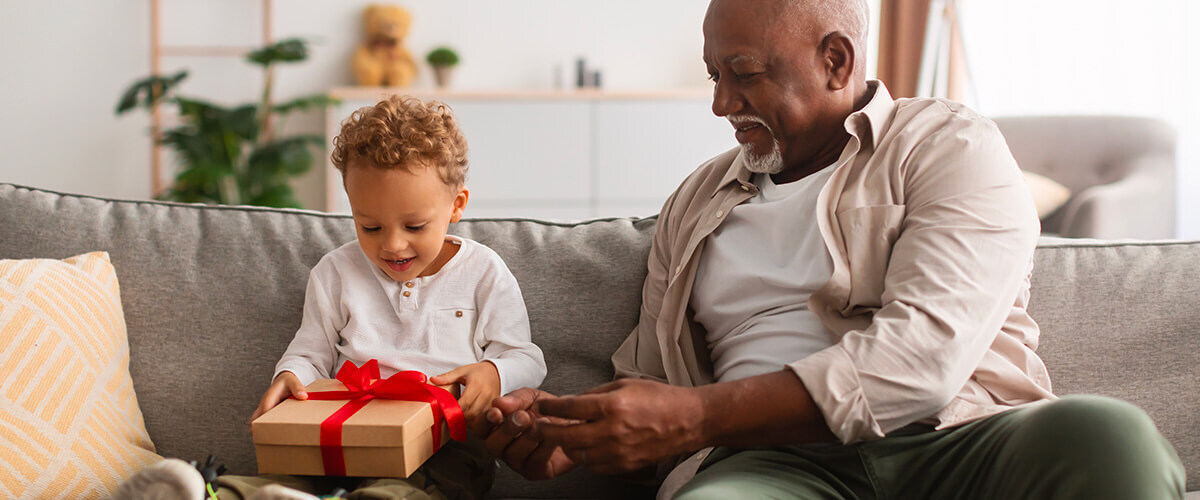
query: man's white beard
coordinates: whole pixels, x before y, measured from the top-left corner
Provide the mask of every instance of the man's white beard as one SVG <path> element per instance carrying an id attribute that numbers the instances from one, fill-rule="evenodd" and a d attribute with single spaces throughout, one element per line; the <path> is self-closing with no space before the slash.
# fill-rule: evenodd
<path id="1" fill-rule="evenodd" d="M 777 140 L 772 139 L 772 149 L 768 154 L 762 155 L 752 152 L 752 144 L 741 144 L 740 146 L 744 154 L 746 169 L 754 173 L 775 174 L 783 171 L 782 155 L 780 145 Z"/>
<path id="2" fill-rule="evenodd" d="M 776 174 L 783 170 L 782 156 L 780 144 L 774 137 L 774 133 L 764 120 L 756 116 L 746 114 L 728 116 L 727 119 L 737 128 L 737 123 L 751 122 L 756 123 L 764 129 L 771 138 L 771 151 L 764 155 L 753 153 L 751 144 L 739 144 L 744 155 L 747 169 L 754 173 Z"/>

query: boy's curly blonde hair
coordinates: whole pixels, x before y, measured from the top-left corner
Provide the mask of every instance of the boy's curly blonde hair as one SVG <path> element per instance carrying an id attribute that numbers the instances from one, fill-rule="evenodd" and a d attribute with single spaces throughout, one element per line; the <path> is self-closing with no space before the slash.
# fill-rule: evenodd
<path id="1" fill-rule="evenodd" d="M 464 185 L 467 172 L 467 143 L 448 105 L 436 100 L 426 103 L 413 97 L 393 95 L 373 106 L 359 109 L 343 122 L 339 133 L 334 139 L 331 160 L 344 177 L 351 163 L 358 167 L 369 166 L 388 169 L 402 169 L 410 172 L 423 166 L 435 168 L 444 182 L 452 187 Z"/>

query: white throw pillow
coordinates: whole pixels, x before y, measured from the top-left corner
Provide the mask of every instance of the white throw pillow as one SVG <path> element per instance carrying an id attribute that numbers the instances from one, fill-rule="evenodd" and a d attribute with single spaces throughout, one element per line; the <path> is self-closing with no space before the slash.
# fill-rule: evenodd
<path id="1" fill-rule="evenodd" d="M 1069 189 L 1055 181 L 1046 177 L 1025 171 L 1021 171 L 1025 177 L 1026 182 L 1031 192 L 1039 218 L 1043 219 L 1057 210 L 1070 198 L 1071 194 Z"/>

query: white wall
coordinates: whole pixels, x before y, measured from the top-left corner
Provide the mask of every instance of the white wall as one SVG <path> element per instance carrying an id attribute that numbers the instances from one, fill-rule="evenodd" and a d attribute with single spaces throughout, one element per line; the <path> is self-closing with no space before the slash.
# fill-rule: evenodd
<path id="1" fill-rule="evenodd" d="M 0 2 L 0 106 L 7 118 L 0 121 L 0 146 L 6 157 L 0 164 L 0 180 L 60 190 L 126 198 L 144 198 L 150 195 L 148 118 L 141 113 L 117 118 L 111 113 L 118 97 L 129 83 L 149 73 L 149 9 L 147 0 L 59 0 L 53 11 L 42 3 L 4 0 Z M 411 9 L 415 22 L 406 44 L 418 59 L 435 45 L 448 44 L 458 49 L 463 60 L 455 79 L 457 88 L 486 89 L 552 88 L 555 65 L 583 56 L 602 71 L 607 89 L 652 89 L 706 86 L 705 71 L 701 61 L 701 23 L 708 0 L 606 0 L 602 2 L 551 0 L 516 0 L 501 2 L 454 0 L 411 0 L 399 3 Z M 275 95 L 285 98 L 352 84 L 348 60 L 359 38 L 361 9 L 370 2 L 363 0 L 276 0 L 273 25 L 277 38 L 296 35 L 317 39 L 310 61 L 280 70 Z M 247 0 L 163 1 L 164 44 L 257 45 L 261 35 L 260 2 Z M 186 68 L 192 70 L 183 92 L 229 104 L 255 98 L 261 78 L 251 66 L 233 58 L 174 58 L 164 60 L 164 71 Z M 297 185 L 302 202 L 316 207 L 323 198 L 323 175 L 309 175 Z M 323 119 L 316 112 L 285 124 L 286 131 L 323 133 Z M 423 64 L 417 87 L 431 87 L 429 72 Z"/>
<path id="2" fill-rule="evenodd" d="M 1195 91 L 1200 75 L 1200 3 L 1193 0 L 1147 0 L 1135 3 L 1122 0 L 1009 0 L 1001 2 L 986 0 L 961 0 L 964 28 L 964 41 L 978 94 L 970 104 L 986 115 L 1059 114 L 1117 114 L 1158 117 L 1175 126 L 1179 140 L 1177 175 L 1177 237 L 1200 238 L 1200 98 Z"/>
<path id="3" fill-rule="evenodd" d="M 55 13 L 41 2 L 0 1 L 0 125 L 0 180 L 54 189 L 127 198 L 143 198 L 149 195 L 149 140 L 144 136 L 150 120 L 142 116 L 118 120 L 112 114 L 120 92 L 137 76 L 148 72 L 147 2 L 74 0 L 60 3 L 62 12 Z"/>

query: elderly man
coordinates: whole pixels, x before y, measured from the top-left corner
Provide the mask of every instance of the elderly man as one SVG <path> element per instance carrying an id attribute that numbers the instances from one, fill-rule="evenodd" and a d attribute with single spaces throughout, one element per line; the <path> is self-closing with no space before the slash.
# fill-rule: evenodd
<path id="1" fill-rule="evenodd" d="M 1142 410 L 1101 396 L 1055 399 L 1045 367 L 1035 353 L 1039 328 L 1026 311 L 1038 222 L 1028 188 L 993 123 L 956 103 L 930 99 L 892 99 L 882 83 L 865 81 L 866 8 L 862 0 L 712 0 L 704 22 L 704 60 L 714 84 L 713 112 L 730 120 L 741 147 L 714 158 L 695 171 L 664 204 L 652 242 L 639 325 L 612 358 L 620 380 L 568 398 L 525 389 L 494 401 L 488 447 L 528 478 L 552 477 L 582 464 L 598 472 L 669 471 L 659 496 L 687 498 L 1180 498 L 1183 487 L 1182 464 Z"/>

